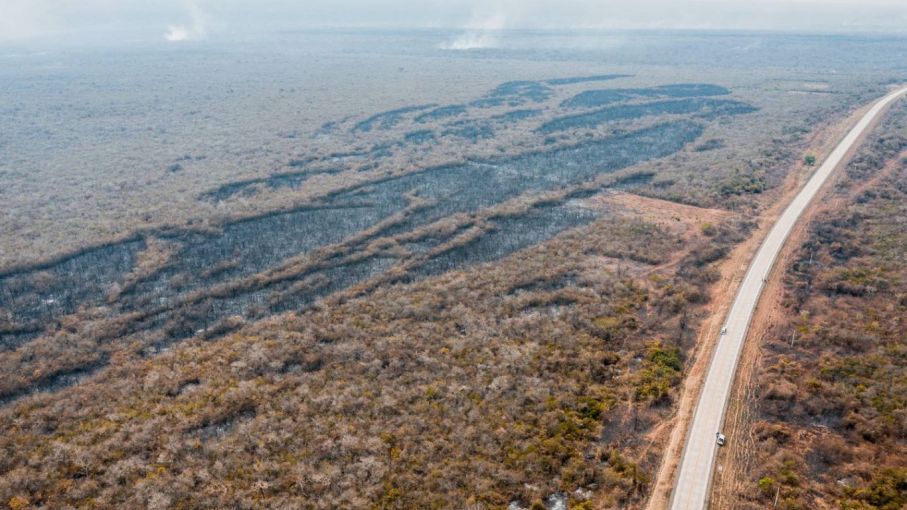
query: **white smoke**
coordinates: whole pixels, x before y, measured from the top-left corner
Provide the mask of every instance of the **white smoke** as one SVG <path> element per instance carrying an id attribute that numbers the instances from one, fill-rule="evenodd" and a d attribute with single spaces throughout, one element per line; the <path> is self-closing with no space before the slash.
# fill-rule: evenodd
<path id="1" fill-rule="evenodd" d="M 484 17 L 474 17 L 472 21 L 468 24 L 464 32 L 451 41 L 440 44 L 440 49 L 451 50 L 467 50 L 496 48 L 500 46 L 500 32 L 506 28 L 507 17 L 502 14 L 498 14 Z"/>
<path id="2" fill-rule="evenodd" d="M 203 39 L 207 34 L 207 17 L 195 1 L 190 0 L 186 6 L 191 24 L 187 25 L 169 25 L 164 37 L 168 42 L 179 42 L 192 40 Z"/>

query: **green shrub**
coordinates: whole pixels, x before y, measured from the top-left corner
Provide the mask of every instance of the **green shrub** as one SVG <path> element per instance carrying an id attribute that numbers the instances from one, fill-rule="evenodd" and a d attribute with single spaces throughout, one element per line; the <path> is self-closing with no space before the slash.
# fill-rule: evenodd
<path id="1" fill-rule="evenodd" d="M 761 478 L 758 482 L 758 486 L 761 493 L 766 496 L 773 496 L 775 492 L 775 480 L 768 476 Z"/>
<path id="2" fill-rule="evenodd" d="M 907 468 L 888 468 L 875 473 L 869 485 L 861 488 L 852 488 L 845 491 L 847 498 L 840 502 L 842 509 L 858 509 L 899 510 L 907 507 Z"/>
<path id="3" fill-rule="evenodd" d="M 723 196 L 751 194 L 758 194 L 763 192 L 767 188 L 762 176 L 738 174 L 725 178 L 719 188 L 719 193 Z"/>
<path id="4" fill-rule="evenodd" d="M 657 342 L 650 345 L 646 358 L 642 366 L 636 374 L 635 395 L 638 400 L 655 402 L 664 399 L 673 387 L 679 382 L 683 366 L 679 349 L 675 347 L 666 347 Z"/>

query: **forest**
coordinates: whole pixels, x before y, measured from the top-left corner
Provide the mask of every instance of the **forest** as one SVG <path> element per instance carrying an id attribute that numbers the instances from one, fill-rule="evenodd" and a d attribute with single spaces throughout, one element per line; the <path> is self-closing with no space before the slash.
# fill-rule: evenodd
<path id="1" fill-rule="evenodd" d="M 874 56 L 887 39 L 778 40 L 750 49 L 754 36 L 646 36 L 640 45 L 546 51 L 490 49 L 451 56 L 427 33 L 280 34 L 277 40 L 243 46 L 200 45 L 182 53 L 137 47 L 103 53 L 35 54 L 0 69 L 0 117 L 8 127 L 0 137 L 0 406 L 0 508 L 147 508 L 151 509 L 296 508 L 641 509 L 649 499 L 690 367 L 729 256 L 759 228 L 759 218 L 793 187 L 805 155 L 821 155 L 847 117 L 897 78 L 892 62 Z M 901 154 L 906 147 L 900 125 L 887 124 L 850 167 L 851 181 L 874 181 L 816 227 L 796 269 L 787 270 L 791 324 L 779 325 L 779 340 L 796 330 L 796 352 L 774 351 L 764 366 L 785 376 L 755 402 L 762 457 L 745 479 L 741 505 L 809 508 L 813 501 L 833 501 L 846 508 L 895 508 L 904 472 L 893 460 L 902 456 L 903 404 L 900 367 L 903 253 Z M 791 43 L 860 72 L 830 74 L 803 59 L 794 73 L 784 51 Z M 808 451 L 796 429 L 820 426 L 828 440 Z M 687 62 L 665 64 L 665 48 L 685 47 Z M 815 393 L 818 409 L 804 405 L 790 389 Z M 836 55 L 841 45 L 866 56 L 855 63 Z M 825 317 L 830 299 L 848 313 Z M 866 316 L 858 335 L 850 316 Z M 871 469 L 859 459 L 875 454 Z"/>

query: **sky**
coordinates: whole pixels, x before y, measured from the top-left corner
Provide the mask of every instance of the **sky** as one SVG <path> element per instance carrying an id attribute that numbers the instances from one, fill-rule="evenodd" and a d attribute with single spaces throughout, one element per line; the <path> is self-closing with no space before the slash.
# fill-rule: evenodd
<path id="1" fill-rule="evenodd" d="M 907 32 L 907 0 L 55 0 L 0 0 L 0 41 L 25 41 L 45 38 L 68 39 L 90 38 L 114 42 L 130 37 L 138 39 L 157 38 L 175 43 L 186 41 L 281 29 L 347 27 L 392 28 L 440 28 L 459 29 L 480 35 L 485 31 L 501 29 L 730 29 L 826 32 Z"/>

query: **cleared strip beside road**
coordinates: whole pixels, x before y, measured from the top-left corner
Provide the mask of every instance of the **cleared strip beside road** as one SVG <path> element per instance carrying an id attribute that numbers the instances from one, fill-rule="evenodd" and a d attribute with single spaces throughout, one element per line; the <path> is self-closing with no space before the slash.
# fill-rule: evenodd
<path id="1" fill-rule="evenodd" d="M 719 339 L 703 386 L 689 431 L 671 501 L 671 510 L 701 510 L 706 509 L 714 461 L 717 451 L 716 434 L 720 431 L 743 344 L 764 283 L 775 260 L 796 222 L 831 174 L 844 160 L 849 152 L 888 105 L 907 92 L 906 86 L 882 98 L 862 117 L 814 174 L 776 222 L 758 250 L 738 291 L 725 323 L 726 332 Z M 729 437 L 727 442 L 732 443 L 735 439 Z"/>

